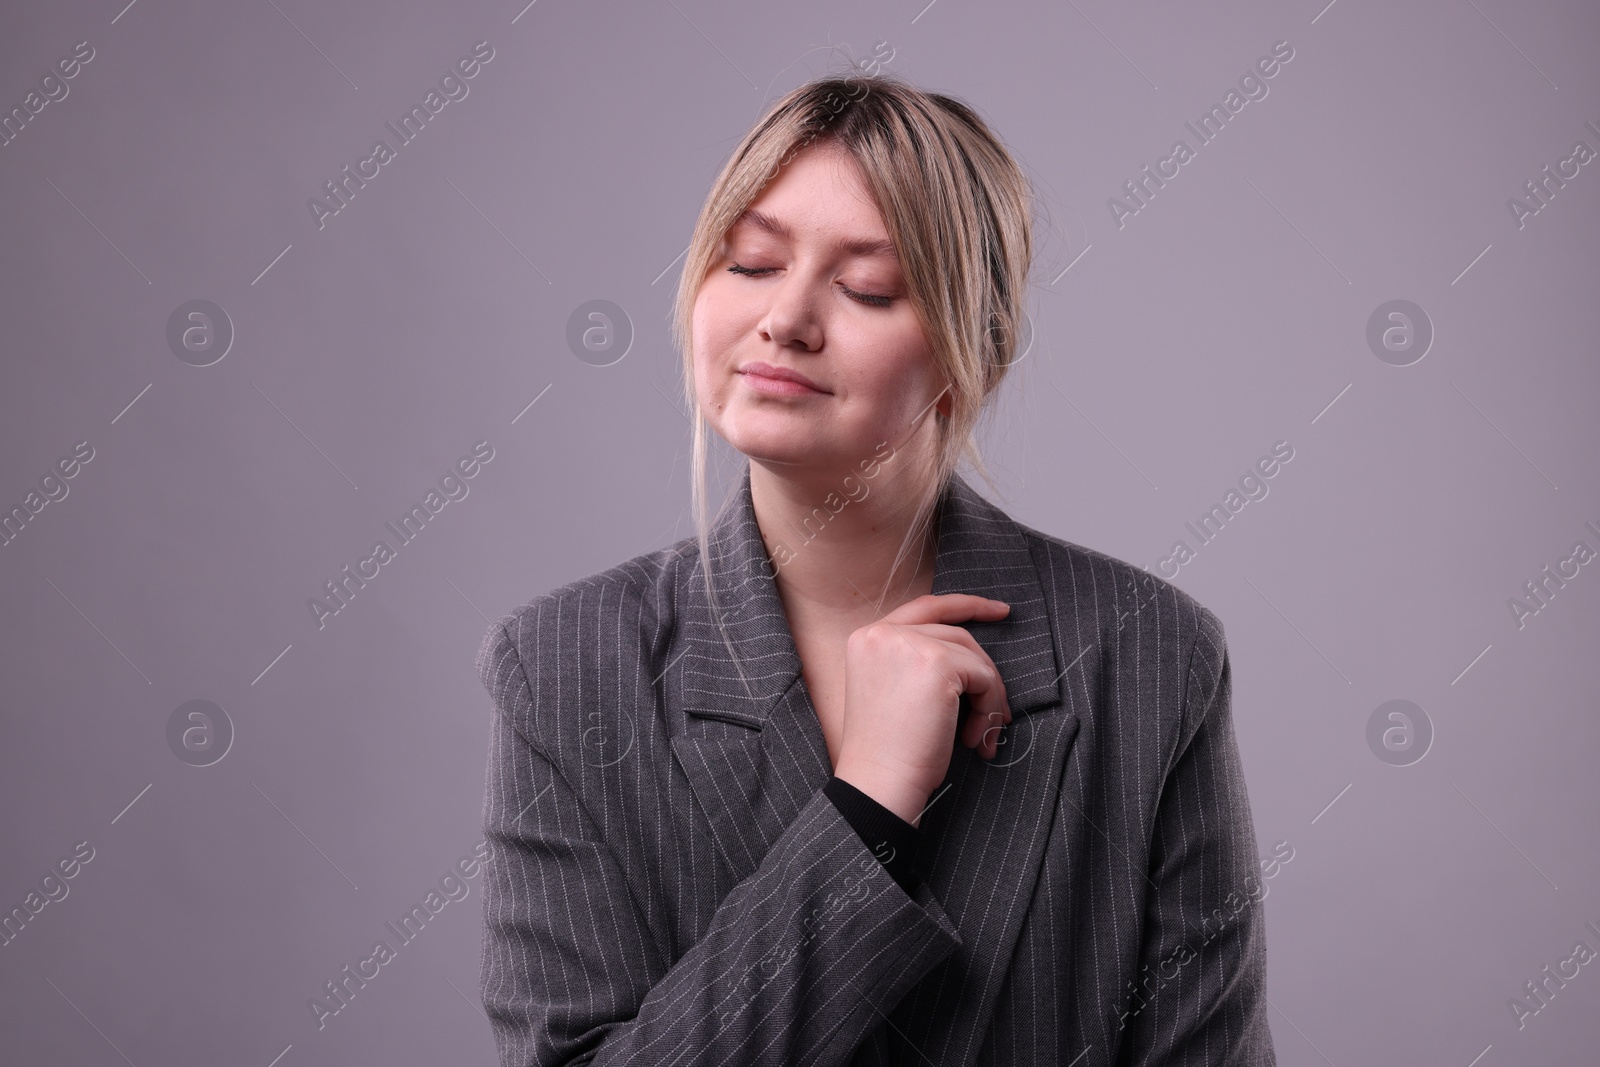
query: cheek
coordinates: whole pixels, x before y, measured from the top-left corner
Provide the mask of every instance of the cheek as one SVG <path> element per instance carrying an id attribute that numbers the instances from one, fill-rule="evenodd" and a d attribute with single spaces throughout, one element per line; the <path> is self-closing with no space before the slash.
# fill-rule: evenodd
<path id="1" fill-rule="evenodd" d="M 696 378 L 698 382 L 708 359 L 712 357 L 717 347 L 716 333 L 720 324 L 717 316 L 713 314 L 708 299 L 703 293 L 696 301 L 691 318 L 691 354 Z"/>
<path id="2" fill-rule="evenodd" d="M 702 296 L 697 300 L 692 317 L 691 347 L 692 382 L 697 404 L 704 410 L 716 410 L 724 403 L 726 388 L 714 384 L 718 379 L 715 371 L 729 360 L 725 334 L 727 325 L 703 290 Z"/>
<path id="3" fill-rule="evenodd" d="M 860 363 L 861 385 L 888 402 L 901 401 L 914 404 L 934 378 L 932 359 L 919 327 L 914 323 L 896 323 L 893 328 L 874 331 L 871 335 L 860 337 L 855 347 L 859 351 L 872 354 L 871 359 Z"/>
<path id="4" fill-rule="evenodd" d="M 739 318 L 741 310 L 735 300 L 713 283 L 707 283 L 701 290 L 695 304 L 692 318 L 695 353 L 698 362 L 704 362 L 697 357 L 704 357 L 714 360 L 725 358 L 727 349 L 733 337 L 737 336 L 740 326 Z"/>
<path id="5" fill-rule="evenodd" d="M 709 413 L 719 413 L 727 407 L 732 386 L 726 379 L 715 378 L 702 367 L 696 372 L 696 394 L 698 407 Z"/>

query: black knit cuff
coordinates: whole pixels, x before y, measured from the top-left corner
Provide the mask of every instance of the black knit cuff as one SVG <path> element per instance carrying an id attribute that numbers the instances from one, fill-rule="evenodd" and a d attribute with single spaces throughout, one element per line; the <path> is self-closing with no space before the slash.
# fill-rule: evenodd
<path id="1" fill-rule="evenodd" d="M 842 779 L 831 777 L 824 787 L 823 791 L 896 882 L 909 895 L 913 895 L 914 875 L 913 863 L 921 835 L 917 828 L 871 797 Z"/>

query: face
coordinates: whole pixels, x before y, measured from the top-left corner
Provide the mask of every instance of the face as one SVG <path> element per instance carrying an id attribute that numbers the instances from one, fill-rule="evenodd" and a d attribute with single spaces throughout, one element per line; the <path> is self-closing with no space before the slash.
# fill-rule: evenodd
<path id="1" fill-rule="evenodd" d="M 831 145 L 814 145 L 797 153 L 730 230 L 696 296 L 693 319 L 695 389 L 704 416 L 725 440 L 753 460 L 798 476 L 853 471 L 886 439 L 897 451 L 932 441 L 934 400 L 947 415 L 950 399 L 935 369 L 882 217 L 853 158 Z M 805 381 L 784 381 L 770 375 L 790 371 Z"/>

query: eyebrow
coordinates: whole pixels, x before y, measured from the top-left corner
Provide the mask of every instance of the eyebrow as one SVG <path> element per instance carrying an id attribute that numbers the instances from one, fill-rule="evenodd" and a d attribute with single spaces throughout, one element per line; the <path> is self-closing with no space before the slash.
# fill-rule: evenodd
<path id="1" fill-rule="evenodd" d="M 884 256 L 897 259 L 897 253 L 892 242 L 886 239 L 864 238 L 842 238 L 832 243 L 831 247 L 840 252 L 857 256 Z M 745 223 L 778 237 L 792 241 L 794 237 L 793 231 L 776 217 L 750 207 L 735 221 L 734 226 Z"/>

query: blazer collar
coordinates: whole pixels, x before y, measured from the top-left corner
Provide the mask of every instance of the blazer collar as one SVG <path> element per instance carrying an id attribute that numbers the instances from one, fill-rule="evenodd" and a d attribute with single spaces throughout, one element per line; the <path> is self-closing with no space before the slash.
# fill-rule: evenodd
<path id="1" fill-rule="evenodd" d="M 801 665 L 753 509 L 748 467 L 734 498 L 709 532 L 709 565 L 727 640 L 744 666 L 743 675 L 730 657 L 706 599 L 705 580 L 698 567 L 690 569 L 684 618 L 694 620 L 683 662 L 683 708 L 690 713 L 761 727 L 781 697 L 801 676 Z M 993 660 L 1003 679 L 1014 718 L 1057 702 L 1060 673 L 1045 598 L 1031 553 L 1019 525 L 955 475 L 936 504 L 938 528 L 933 593 L 971 593 L 1005 601 L 1012 607 L 1007 618 L 993 622 L 975 621 L 962 624 Z"/>

